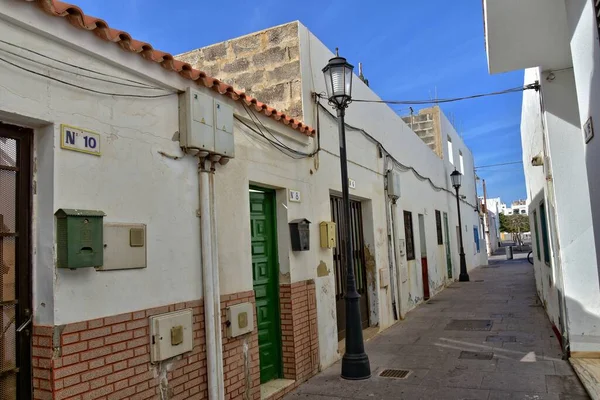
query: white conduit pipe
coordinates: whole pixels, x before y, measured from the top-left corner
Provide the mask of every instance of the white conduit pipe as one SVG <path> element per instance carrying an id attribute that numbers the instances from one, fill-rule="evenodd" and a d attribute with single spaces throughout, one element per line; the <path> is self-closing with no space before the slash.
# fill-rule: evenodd
<path id="1" fill-rule="evenodd" d="M 205 322 L 207 367 L 208 385 L 208 395 L 210 400 L 220 400 L 219 395 L 219 381 L 217 361 L 217 352 L 215 320 L 214 288 L 212 242 L 212 232 L 211 201 L 209 177 L 209 163 L 205 156 L 200 155 L 198 163 L 199 195 L 200 223 L 200 243 L 201 247 L 203 291 Z"/>
<path id="2" fill-rule="evenodd" d="M 224 382 L 223 359 L 222 336 L 221 310 L 220 299 L 219 261 L 218 252 L 217 211 L 217 206 L 215 191 L 215 167 L 221 156 L 212 155 L 211 158 L 212 163 L 209 177 L 211 204 L 212 245 L 213 267 L 212 265 L 213 274 L 214 320 L 216 338 L 215 342 L 217 378 L 218 400 L 224 400 Z"/>

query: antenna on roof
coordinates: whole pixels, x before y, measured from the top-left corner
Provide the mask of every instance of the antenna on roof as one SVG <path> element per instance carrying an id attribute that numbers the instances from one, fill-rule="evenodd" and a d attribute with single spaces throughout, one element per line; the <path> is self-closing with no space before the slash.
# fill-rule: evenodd
<path id="1" fill-rule="evenodd" d="M 368 87 L 369 85 L 369 83 L 368 78 L 367 80 L 363 74 L 363 71 L 362 64 L 363 63 L 359 62 L 359 77 Z"/>

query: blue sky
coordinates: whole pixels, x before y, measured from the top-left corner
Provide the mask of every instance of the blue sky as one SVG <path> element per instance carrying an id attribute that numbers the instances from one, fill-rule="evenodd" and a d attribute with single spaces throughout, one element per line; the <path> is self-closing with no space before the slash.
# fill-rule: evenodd
<path id="1" fill-rule="evenodd" d="M 127 31 L 137 39 L 152 43 L 155 48 L 176 54 L 298 19 L 331 49 L 339 47 L 342 55 L 355 65 L 362 62 L 371 86 L 382 98 L 392 100 L 419 99 L 456 97 L 511 88 L 524 84 L 522 71 L 490 76 L 487 71 L 481 2 L 436 0 L 410 2 L 394 0 L 363 1 L 349 0 L 283 0 L 225 0 L 207 2 L 195 0 L 179 0 L 171 3 L 160 0 L 72 0 L 87 13 L 104 19 L 113 27 Z M 521 93 L 443 104 L 442 109 L 454 124 L 474 154 L 476 166 L 522 160 L 519 128 L 521 104 Z M 506 203 L 526 196 L 522 164 L 482 169 L 477 173 L 487 181 L 488 197 L 501 196 Z M 406 106 L 397 106 L 403 114 L 408 113 Z"/>

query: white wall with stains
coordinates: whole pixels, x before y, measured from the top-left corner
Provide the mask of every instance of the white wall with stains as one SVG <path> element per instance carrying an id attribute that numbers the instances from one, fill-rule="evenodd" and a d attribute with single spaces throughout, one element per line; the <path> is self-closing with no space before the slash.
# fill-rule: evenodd
<path id="1" fill-rule="evenodd" d="M 410 170 L 396 166 L 401 175 L 402 194 L 394 209 L 397 236 L 395 246 L 401 255 L 396 270 L 399 314 L 403 316 L 423 300 L 423 288 L 421 264 L 421 243 L 419 231 L 418 213 L 424 217 L 430 292 L 432 296 L 441 290 L 447 282 L 447 267 L 444 247 L 437 244 L 435 210 L 448 213 L 451 247 L 455 280 L 458 276 L 458 250 L 456 235 L 456 200 L 453 194 L 436 190 L 426 181 L 420 179 Z M 384 146 L 386 150 L 404 165 L 414 167 L 420 174 L 429 178 L 439 187 L 451 189 L 448 176 L 452 171 L 402 120 L 391 108 L 383 104 L 356 102 L 347 107 L 346 123 L 366 131 Z M 358 130 L 350 128 L 346 130 L 349 165 L 349 177 L 356 181 L 357 189 L 349 191 L 351 195 L 361 200 L 373 214 L 372 224 L 364 224 L 365 240 L 375 264 L 373 270 L 389 269 L 389 264 L 384 185 L 385 161 L 376 145 Z M 325 196 L 330 189 L 339 190 L 339 159 L 337 123 L 329 114 L 315 106 L 312 93 L 325 93 L 324 79 L 321 70 L 334 54 L 301 23 L 299 29 L 303 99 L 303 115 L 307 124 L 314 126 L 319 122 L 321 144 L 320 167 L 317 177 L 321 181 L 318 186 Z M 480 244 L 481 253 L 474 252 L 473 226 L 479 226 L 479 216 L 474 210 L 476 199 L 472 155 L 453 128 L 443 127 L 456 141 L 456 160 L 459 149 L 463 152 L 466 174 L 461 192 L 472 206 L 461 202 L 463 216 L 465 252 L 469 269 L 488 263 L 483 240 Z M 338 357 L 336 353 L 337 345 L 335 310 L 335 301 L 330 294 L 334 289 L 332 271 L 328 269 L 328 274 L 316 278 L 321 357 L 322 364 L 328 365 Z M 369 295 L 371 310 L 370 323 L 377 323 L 381 330 L 394 323 L 390 288 L 379 288 L 379 272 L 375 272 Z M 412 211 L 416 260 L 406 260 L 403 210 Z M 354 75 L 353 84 L 353 99 L 381 100 L 375 93 Z M 318 216 L 328 219 L 330 214 L 329 206 L 323 198 Z M 319 260 L 330 266 L 333 261 L 330 252 L 321 251 Z M 334 113 L 325 100 L 321 100 L 323 105 Z M 352 54 L 343 54 L 353 63 Z"/>

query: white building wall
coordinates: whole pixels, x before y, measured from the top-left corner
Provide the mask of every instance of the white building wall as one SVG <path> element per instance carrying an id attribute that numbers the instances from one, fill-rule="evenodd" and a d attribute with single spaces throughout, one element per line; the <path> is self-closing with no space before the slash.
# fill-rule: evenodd
<path id="1" fill-rule="evenodd" d="M 422 214 L 425 222 L 429 283 L 432 296 L 442 289 L 447 279 L 447 267 L 442 246 L 437 245 L 435 218 L 435 210 L 448 213 L 454 280 L 459 276 L 456 200 L 449 192 L 434 190 L 428 181 L 419 179 L 406 166 L 414 167 L 423 176 L 430 178 L 435 185 L 451 189 L 449 174 L 453 170 L 424 144 L 408 127 L 397 114 L 386 105 L 371 103 L 351 103 L 346 114 L 346 123 L 364 130 L 382 144 L 385 149 L 405 166 L 395 166 L 401 173 L 402 194 L 397 204 L 394 215 L 397 234 L 396 249 L 400 255 L 396 273 L 400 316 L 403 316 L 423 300 L 423 287 L 420 256 L 421 250 L 418 215 Z M 349 176 L 356 181 L 357 189 L 350 193 L 360 199 L 370 201 L 373 207 L 373 254 L 377 271 L 389 268 L 386 232 L 383 177 L 384 159 L 380 158 L 377 146 L 368 140 L 357 130 L 347 129 Z M 299 28 L 303 98 L 303 113 L 306 124 L 317 126 L 317 108 L 312 100 L 312 93 L 326 93 L 321 69 L 334 54 L 301 24 Z M 484 240 L 480 239 L 480 253 L 475 252 L 473 226 L 479 226 L 478 213 L 474 212 L 476 201 L 472 155 L 446 119 L 443 131 L 452 136 L 456 160 L 462 150 L 466 172 L 461 190 L 470 206 L 462 202 L 464 245 L 469 269 L 487 263 Z M 339 171 L 337 122 L 321 109 L 319 118 L 322 152 L 319 157 L 320 168 L 317 177 L 321 182 L 318 190 L 325 191 L 338 187 Z M 332 270 L 328 275 L 316 278 L 319 332 L 335 332 L 335 301 L 328 293 L 334 290 Z M 375 274 L 373 289 L 376 293 L 378 316 L 371 315 L 371 322 L 378 321 L 381 330 L 393 323 L 390 288 L 379 288 L 379 274 Z M 416 260 L 408 261 L 402 245 L 405 241 L 403 214 L 404 210 L 412 212 Z M 336 359 L 336 336 L 330 334 L 320 336 L 321 362 L 326 365 Z M 353 80 L 353 98 L 379 100 L 378 96 L 355 76 Z M 323 202 L 315 221 L 330 220 L 329 206 Z M 320 251 L 319 260 L 326 260 L 327 266 L 332 262 L 330 252 Z M 323 99 L 322 103 L 335 114 Z"/>
<path id="2" fill-rule="evenodd" d="M 551 266 L 545 265 L 543 256 L 535 260 L 539 294 L 548 304 L 547 308 L 552 321 L 558 325 L 562 300 L 566 306 L 564 318 L 568 323 L 571 351 L 597 351 L 600 346 L 598 327 L 600 312 L 600 299 L 593 228 L 583 146 L 580 129 L 574 77 L 571 70 L 553 72 L 553 78 L 547 80 L 549 73 L 531 69 L 526 72 L 525 79 L 540 79 L 544 114 L 540 120 L 539 95 L 535 92 L 525 93 L 524 100 L 522 134 L 524 161 L 526 168 L 528 195 L 530 199 L 530 214 L 537 209 L 539 225 L 539 203 L 545 199 L 552 251 Z M 543 167 L 531 167 L 531 158 L 545 149 L 546 158 Z M 542 128 L 546 132 L 544 140 L 541 134 Z"/>
<path id="3" fill-rule="evenodd" d="M 583 127 L 590 117 L 596 132 L 600 126 L 600 40 L 593 5 L 593 0 L 569 0 L 565 1 L 569 31 L 570 47 L 573 69 L 577 91 L 577 101 L 579 105 L 579 124 Z M 588 172 L 587 176 L 591 202 L 593 223 L 594 227 L 600 227 L 600 175 L 596 172 L 600 170 L 600 141 L 595 136 L 589 143 L 583 145 L 584 158 Z M 595 236 L 595 247 L 600 250 L 600 235 L 596 231 Z M 600 253 L 596 252 L 598 268 L 600 268 Z"/>

